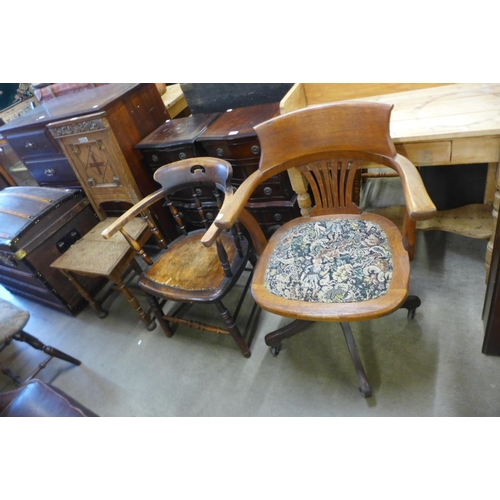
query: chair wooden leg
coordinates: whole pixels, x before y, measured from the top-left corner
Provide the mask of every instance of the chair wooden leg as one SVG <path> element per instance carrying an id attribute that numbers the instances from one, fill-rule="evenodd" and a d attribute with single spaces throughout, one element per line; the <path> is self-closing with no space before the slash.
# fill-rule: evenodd
<path id="1" fill-rule="evenodd" d="M 109 277 L 123 294 L 127 299 L 130 305 L 135 309 L 141 320 L 145 324 L 147 329 L 150 331 L 154 330 L 156 328 L 156 324 L 155 320 L 151 318 L 150 314 L 144 311 L 141 307 L 136 297 L 132 295 L 125 285 L 120 275 L 117 273 Z"/>
<path id="2" fill-rule="evenodd" d="M 345 338 L 359 381 L 360 385 L 359 389 L 363 397 L 366 398 L 371 397 L 372 395 L 371 389 L 367 378 L 355 343 L 349 323 L 340 322 Z"/>
<path id="3" fill-rule="evenodd" d="M 55 348 L 48 346 L 44 344 L 37 338 L 23 331 L 21 331 L 14 334 L 13 338 L 18 341 L 25 342 L 34 348 L 40 350 L 49 355 L 58 358 L 76 365 L 80 365 L 81 361 Z"/>
<path id="4" fill-rule="evenodd" d="M 247 344 L 238 329 L 233 318 L 227 309 L 221 301 L 217 301 L 215 304 L 222 318 L 223 319 L 230 334 L 240 349 L 244 357 L 248 358 L 251 356 L 251 352 Z"/>
<path id="5" fill-rule="evenodd" d="M 168 323 L 164 318 L 163 310 L 162 309 L 157 298 L 150 294 L 146 293 L 146 297 L 148 302 L 155 317 L 165 334 L 169 338 L 173 336 L 173 332 L 170 327 Z"/>
<path id="6" fill-rule="evenodd" d="M 282 340 L 289 338 L 301 332 L 310 326 L 314 322 L 305 320 L 294 320 L 289 324 L 266 335 L 265 340 L 266 345 L 271 346 L 271 352 L 273 356 L 277 356 L 281 350 L 282 344 Z"/>

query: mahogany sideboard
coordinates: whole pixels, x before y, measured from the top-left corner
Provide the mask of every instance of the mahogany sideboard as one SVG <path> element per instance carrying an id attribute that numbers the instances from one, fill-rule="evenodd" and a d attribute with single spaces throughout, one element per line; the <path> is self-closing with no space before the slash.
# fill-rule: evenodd
<path id="1" fill-rule="evenodd" d="M 108 84 L 71 93 L 42 102 L 39 106 L 0 128 L 0 133 L 6 139 L 40 185 L 50 187 L 83 187 L 94 209 L 101 219 L 106 217 L 106 212 L 117 210 L 109 204 L 100 203 L 109 198 L 127 204 L 133 204 L 158 188 L 135 145 L 168 119 L 169 115 L 155 84 L 141 84 L 122 83 Z M 171 223 L 159 205 L 152 211 L 166 237 L 172 237 Z"/>

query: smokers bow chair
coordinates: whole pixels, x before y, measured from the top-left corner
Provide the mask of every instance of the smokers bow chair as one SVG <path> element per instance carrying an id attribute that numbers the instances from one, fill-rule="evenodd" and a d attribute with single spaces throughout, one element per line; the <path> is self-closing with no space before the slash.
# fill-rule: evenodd
<path id="1" fill-rule="evenodd" d="M 369 397 L 372 393 L 348 322 L 374 319 L 388 314 L 402 307 L 408 308 L 408 316 L 412 318 L 421 301 L 416 296 L 408 296 L 410 270 L 408 254 L 405 248 L 406 229 L 401 233 L 391 221 L 374 213 L 362 213 L 352 200 L 353 184 L 357 169 L 368 163 L 376 163 L 394 169 L 401 177 L 407 207 L 404 228 L 411 227 L 410 219 L 420 220 L 432 217 L 436 209 L 428 196 L 417 170 L 409 160 L 397 154 L 389 133 L 391 105 L 359 102 L 344 102 L 306 108 L 274 118 L 255 127 L 261 146 L 261 158 L 259 169 L 244 181 L 233 197 L 225 202 L 214 225 L 201 242 L 209 246 L 217 232 L 233 224 L 256 186 L 270 177 L 288 169 L 296 169 L 304 177 L 315 203 L 309 214 L 286 223 L 273 234 L 256 266 L 251 288 L 255 300 L 264 310 L 296 320 L 290 324 L 266 335 L 265 340 L 274 355 L 278 355 L 283 340 L 300 332 L 314 322 L 340 322 L 358 377 L 362 396 Z"/>
<path id="2" fill-rule="evenodd" d="M 248 261 L 255 265 L 257 256 L 265 248 L 266 240 L 259 225 L 249 212 L 242 210 L 238 221 L 227 231 L 221 232 L 213 241 L 214 245 L 206 249 L 199 241 L 212 223 L 224 199 L 228 200 L 233 196 L 232 167 L 228 162 L 213 158 L 198 157 L 184 160 L 165 165 L 155 172 L 154 178 L 163 187 L 135 205 L 103 232 L 104 238 L 110 238 L 119 231 L 124 233 L 124 226 L 137 215 L 144 212 L 150 205 L 164 199 L 178 227 L 180 236 L 167 246 L 155 257 L 151 267 L 142 273 L 138 281 L 140 288 L 144 290 L 152 311 L 167 337 L 171 337 L 178 324 L 201 330 L 222 334 L 228 334 L 233 338 L 245 357 L 250 357 L 249 330 L 256 308 L 255 304 L 247 321 L 247 327 L 242 335 L 236 324 L 236 318 L 249 286 L 251 277 L 250 273 L 233 316 L 221 300 L 233 288 L 245 269 Z M 225 324 L 224 328 L 182 318 L 193 303 L 214 304 Z M 167 300 L 183 303 L 171 316 L 164 315 L 163 308 Z M 188 194 L 192 196 L 192 203 L 186 203 Z"/>

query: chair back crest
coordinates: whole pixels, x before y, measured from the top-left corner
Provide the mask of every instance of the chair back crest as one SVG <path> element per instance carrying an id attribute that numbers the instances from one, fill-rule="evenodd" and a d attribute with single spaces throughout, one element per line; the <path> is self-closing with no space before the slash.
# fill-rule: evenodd
<path id="1" fill-rule="evenodd" d="M 255 127 L 262 149 L 262 154 L 259 169 L 266 176 L 294 167 L 304 176 L 313 193 L 315 205 L 310 215 L 334 213 L 361 213 L 352 200 L 355 177 L 360 174 L 358 168 L 362 162 L 375 162 L 391 166 L 391 161 L 397 154 L 389 132 L 390 116 L 393 106 L 388 104 L 364 102 L 342 102 L 305 108 L 274 118 Z"/>

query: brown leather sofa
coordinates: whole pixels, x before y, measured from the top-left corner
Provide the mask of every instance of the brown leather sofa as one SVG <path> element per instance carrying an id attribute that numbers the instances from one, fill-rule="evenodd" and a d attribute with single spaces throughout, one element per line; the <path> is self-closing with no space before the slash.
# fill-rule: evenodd
<path id="1" fill-rule="evenodd" d="M 6 392 L 0 393 L 0 417 L 98 417 L 98 415 L 85 407 L 62 391 L 37 379 L 34 379 L 26 384 L 14 390 Z"/>

